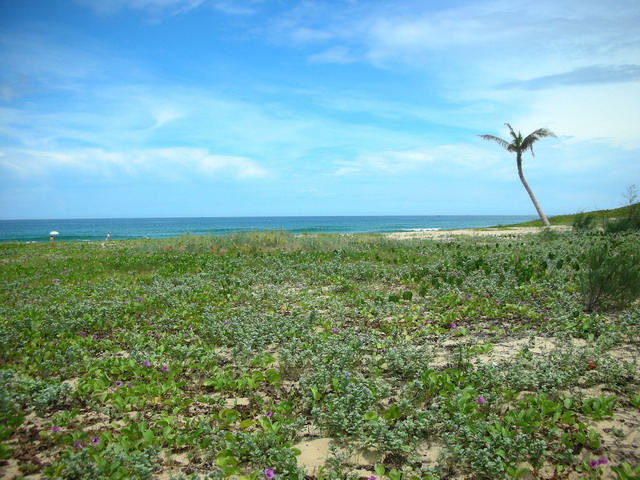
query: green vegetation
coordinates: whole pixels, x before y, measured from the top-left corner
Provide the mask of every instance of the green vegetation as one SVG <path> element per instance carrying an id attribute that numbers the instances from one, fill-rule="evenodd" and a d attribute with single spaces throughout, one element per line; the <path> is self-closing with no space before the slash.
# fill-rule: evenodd
<path id="1" fill-rule="evenodd" d="M 639 478 L 640 375 L 638 371 L 640 311 L 640 232 L 614 234 L 586 231 L 504 238 L 474 237 L 439 240 L 397 240 L 375 235 L 293 235 L 277 232 L 102 243 L 0 244 L 2 271 L 0 314 L 0 468 L 17 476 L 35 474 L 54 479 L 226 479 L 385 479 L 389 480 L 551 478 L 556 479 Z"/>
<path id="2" fill-rule="evenodd" d="M 585 216 L 589 216 L 592 218 L 590 226 L 603 228 L 610 221 L 632 218 L 637 218 L 640 207 L 640 202 L 635 204 L 613 209 L 598 210 L 589 212 L 582 212 L 574 214 L 552 216 L 548 218 L 551 226 L 574 226 L 577 222 L 584 221 Z M 542 222 L 538 219 L 509 226 L 526 227 L 543 227 Z"/>

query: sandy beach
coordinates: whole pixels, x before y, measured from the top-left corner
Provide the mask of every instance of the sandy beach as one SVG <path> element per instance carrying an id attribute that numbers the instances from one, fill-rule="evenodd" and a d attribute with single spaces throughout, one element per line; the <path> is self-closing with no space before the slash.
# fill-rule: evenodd
<path id="1" fill-rule="evenodd" d="M 502 228 L 466 229 L 448 230 L 426 231 L 398 232 L 387 234 L 387 237 L 398 239 L 437 239 L 450 238 L 458 236 L 475 236 L 482 237 L 486 236 L 495 237 L 509 237 L 540 233 L 544 230 L 542 227 L 504 227 Z M 551 226 L 550 229 L 554 231 L 566 231 L 571 228 L 567 226 Z"/>

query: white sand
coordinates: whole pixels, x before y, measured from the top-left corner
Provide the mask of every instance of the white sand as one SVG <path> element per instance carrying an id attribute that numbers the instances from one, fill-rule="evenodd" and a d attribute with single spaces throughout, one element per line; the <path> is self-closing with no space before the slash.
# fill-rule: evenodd
<path id="1" fill-rule="evenodd" d="M 450 238 L 463 235 L 466 236 L 489 236 L 493 237 L 502 236 L 520 236 L 528 234 L 533 234 L 540 233 L 545 229 L 542 227 L 501 227 L 499 228 L 471 229 L 448 230 L 426 231 L 398 232 L 386 234 L 387 238 L 404 239 L 435 239 Z M 551 226 L 550 229 L 554 231 L 566 231 L 571 228 L 567 226 Z"/>

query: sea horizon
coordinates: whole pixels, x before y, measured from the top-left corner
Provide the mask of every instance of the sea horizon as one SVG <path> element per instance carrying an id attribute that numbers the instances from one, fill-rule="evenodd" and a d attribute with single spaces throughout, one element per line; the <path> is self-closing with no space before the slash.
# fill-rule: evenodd
<path id="1" fill-rule="evenodd" d="M 381 233 L 479 228 L 518 223 L 538 218 L 534 215 L 341 215 L 319 216 L 291 215 L 287 216 L 177 217 L 146 217 L 31 219 L 0 220 L 0 242 L 47 242 L 52 231 L 59 232 L 54 235 L 56 241 L 93 241 L 104 240 L 108 231 L 112 240 L 178 237 L 184 235 L 223 235 L 229 233 L 252 231 L 285 231 L 296 234 L 313 233 Z"/>

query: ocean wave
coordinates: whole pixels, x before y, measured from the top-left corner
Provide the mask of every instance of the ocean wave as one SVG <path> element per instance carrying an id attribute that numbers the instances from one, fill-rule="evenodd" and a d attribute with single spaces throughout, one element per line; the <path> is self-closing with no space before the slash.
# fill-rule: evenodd
<path id="1" fill-rule="evenodd" d="M 442 229 L 440 228 L 410 228 L 406 229 L 400 229 L 403 231 L 417 232 L 432 231 L 438 231 Z"/>

